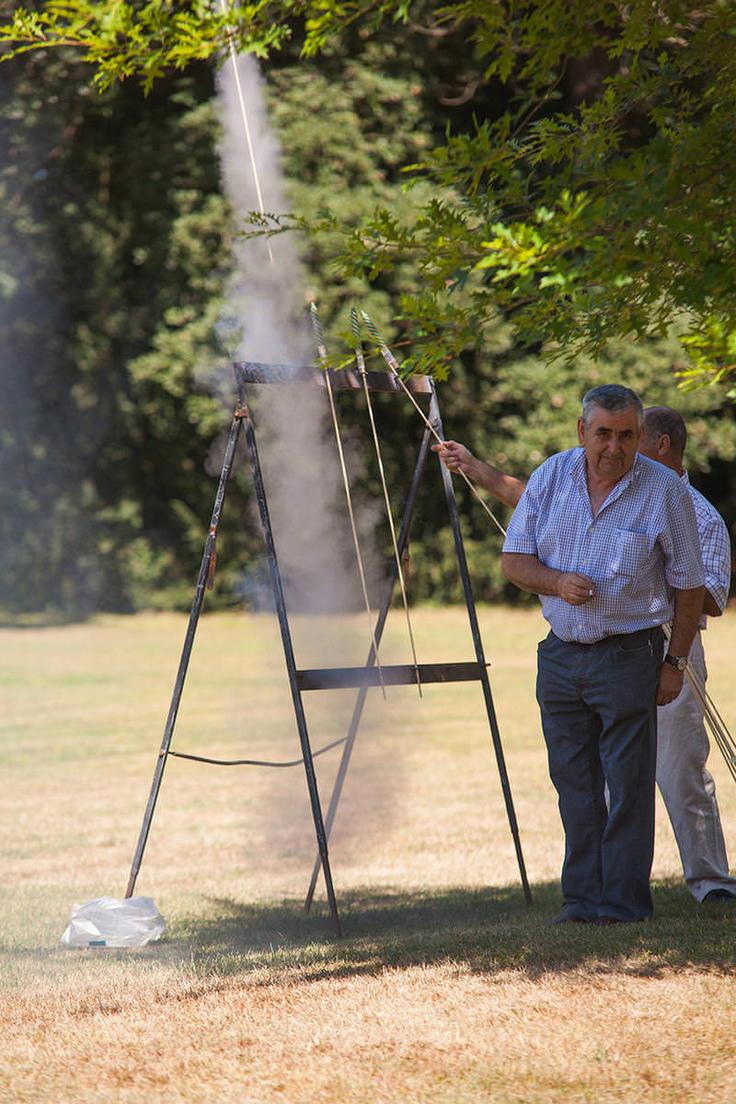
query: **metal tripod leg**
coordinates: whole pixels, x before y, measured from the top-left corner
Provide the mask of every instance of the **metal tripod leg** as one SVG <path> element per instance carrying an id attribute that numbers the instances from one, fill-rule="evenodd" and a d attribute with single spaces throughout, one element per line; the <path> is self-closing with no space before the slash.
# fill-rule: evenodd
<path id="1" fill-rule="evenodd" d="M 358 692 L 341 759 L 329 803 L 325 823 L 325 829 L 329 839 L 336 815 L 366 699 L 368 687 L 363 687 Z M 398 552 L 401 557 L 407 544 L 418 491 L 429 451 L 430 431 L 425 429 L 418 455 L 405 507 L 397 543 Z M 388 586 L 375 628 L 375 642 L 380 644 L 392 599 L 398 572 L 394 560 Z M 304 906 L 306 911 L 310 911 L 320 866 L 319 854 L 314 864 Z M 366 663 L 367 668 L 375 663 L 375 649 L 372 643 Z"/>
<path id="2" fill-rule="evenodd" d="M 482 670 L 481 683 L 507 814 L 516 854 L 525 900 L 528 906 L 533 902 L 527 877 L 513 801 L 490 685 L 467 564 L 452 479 L 448 470 L 439 460 L 442 479 L 455 546 L 456 553 L 477 660 Z M 433 390 L 430 402 L 429 418 L 440 437 L 444 439 L 442 423 L 436 394 Z"/>
<path id="3" fill-rule="evenodd" d="M 302 697 L 297 682 L 297 670 L 280 573 L 253 424 L 247 405 L 244 386 L 242 386 L 240 411 L 244 421 L 245 434 L 249 452 L 260 518 L 266 549 L 273 592 L 277 611 L 292 698 L 300 741 L 318 846 L 320 864 L 323 870 L 330 911 L 338 938 L 342 933 L 328 857 L 327 841 Z"/>
<path id="4" fill-rule="evenodd" d="M 206 587 L 214 566 L 217 531 L 236 447 L 241 428 L 241 415 L 236 411 L 230 429 L 212 515 L 204 549 L 184 643 L 161 746 L 159 751 L 149 796 L 132 864 L 125 897 L 131 897 L 134 892 L 152 821 L 173 734 Z"/>

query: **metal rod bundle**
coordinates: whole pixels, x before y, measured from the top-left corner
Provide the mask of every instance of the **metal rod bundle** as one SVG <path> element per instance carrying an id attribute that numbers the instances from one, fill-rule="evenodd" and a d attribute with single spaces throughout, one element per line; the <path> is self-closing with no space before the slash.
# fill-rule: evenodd
<path id="1" fill-rule="evenodd" d="M 696 670 L 689 666 L 685 670 L 685 675 L 702 710 L 705 722 L 717 745 L 725 761 L 732 778 L 736 783 L 736 745 L 722 717 L 710 696 L 700 675 Z M 664 626 L 665 636 L 669 642 L 671 632 L 669 626 Z"/>

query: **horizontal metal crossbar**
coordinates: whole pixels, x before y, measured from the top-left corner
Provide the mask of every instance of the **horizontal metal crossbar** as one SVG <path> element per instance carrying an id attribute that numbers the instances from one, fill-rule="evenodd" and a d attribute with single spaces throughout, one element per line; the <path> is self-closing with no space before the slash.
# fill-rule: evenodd
<path id="1" fill-rule="evenodd" d="M 303 691 L 329 689 L 342 689 L 380 686 L 382 680 L 384 685 L 408 685 L 417 683 L 417 670 L 422 684 L 480 680 L 485 665 L 475 662 L 419 664 L 418 668 L 413 665 L 381 665 L 380 674 L 377 667 L 326 668 L 297 670 L 296 677 L 298 688 Z"/>
<path id="2" fill-rule="evenodd" d="M 318 369 L 314 367 L 284 364 L 270 364 L 255 362 L 236 362 L 233 366 L 237 384 L 301 384 L 325 387 L 325 377 L 328 373 L 333 390 L 362 390 L 363 386 L 359 372 L 347 368 L 339 371 Z M 366 376 L 369 392 L 402 392 L 402 388 L 392 373 L 380 371 L 368 371 Z M 432 394 L 432 381 L 430 377 L 421 375 L 408 376 L 403 382 L 411 393 L 418 394 Z"/>

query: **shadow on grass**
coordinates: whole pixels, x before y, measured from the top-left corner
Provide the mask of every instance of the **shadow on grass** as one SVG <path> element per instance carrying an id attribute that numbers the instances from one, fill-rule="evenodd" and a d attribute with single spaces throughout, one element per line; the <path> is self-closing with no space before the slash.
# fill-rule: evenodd
<path id="1" fill-rule="evenodd" d="M 736 972 L 736 947 L 733 939 L 736 909 L 698 907 L 680 883 L 660 883 L 655 890 L 656 918 L 648 923 L 605 928 L 588 925 L 548 926 L 545 921 L 559 908 L 559 885 L 553 882 L 534 886 L 535 905 L 527 909 L 518 887 L 478 890 L 461 888 L 407 892 L 354 891 L 340 896 L 340 906 L 345 936 L 334 940 L 332 925 L 321 904 L 317 915 L 306 916 L 300 901 L 285 901 L 279 904 L 246 904 L 227 899 L 211 899 L 209 914 L 173 923 L 167 943 L 159 948 L 163 958 L 182 956 L 192 960 L 200 976 L 253 975 L 253 983 L 375 974 L 385 969 L 456 962 L 476 972 L 489 974 L 513 968 L 534 978 L 550 971 L 590 970 L 652 977 L 674 968 L 695 967 L 726 973 Z"/>

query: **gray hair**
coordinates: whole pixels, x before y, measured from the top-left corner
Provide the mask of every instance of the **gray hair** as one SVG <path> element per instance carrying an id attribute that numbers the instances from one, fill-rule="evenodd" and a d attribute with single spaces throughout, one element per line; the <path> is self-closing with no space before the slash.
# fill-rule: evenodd
<path id="1" fill-rule="evenodd" d="M 608 384 L 596 387 L 587 391 L 582 400 L 582 420 L 584 425 L 588 427 L 594 406 L 612 413 L 617 413 L 630 409 L 636 409 L 639 429 L 643 423 L 643 405 L 637 394 L 632 390 L 624 386 L 616 384 Z"/>

